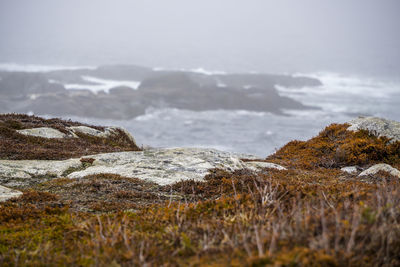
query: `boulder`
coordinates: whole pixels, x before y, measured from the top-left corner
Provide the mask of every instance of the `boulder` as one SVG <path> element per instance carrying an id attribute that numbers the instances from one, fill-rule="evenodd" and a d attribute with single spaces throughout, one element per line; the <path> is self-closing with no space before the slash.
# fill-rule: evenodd
<path id="1" fill-rule="evenodd" d="M 386 164 L 380 163 L 382 164 L 377 164 L 372 166 L 361 173 L 358 175 L 361 176 L 373 175 L 381 171 L 386 172 L 393 176 L 398 177 L 400 178 L 400 171 L 387 164 Z"/>
<path id="2" fill-rule="evenodd" d="M 70 126 L 72 127 L 67 127 L 67 129 L 74 133 L 81 133 L 93 136 L 100 137 L 105 137 L 105 138 L 118 134 L 118 131 L 122 131 L 126 136 L 129 140 L 136 144 L 135 140 L 131 134 L 125 129 L 121 127 L 107 127 L 102 131 L 86 126 Z"/>
<path id="3" fill-rule="evenodd" d="M 385 137 L 389 138 L 393 142 L 400 141 L 400 122 L 385 119 L 376 117 L 360 117 L 349 122 L 350 126 L 347 130 L 351 131 L 366 130 L 375 135 L 379 137 Z"/>
<path id="4" fill-rule="evenodd" d="M 47 127 L 42 127 L 38 128 L 26 129 L 21 130 L 17 130 L 17 132 L 24 135 L 31 136 L 46 138 L 58 138 L 77 137 L 72 134 L 66 134 L 56 129 Z"/>
<path id="5" fill-rule="evenodd" d="M 0 202 L 3 202 L 9 199 L 22 195 L 22 192 L 5 187 L 0 185 Z"/>

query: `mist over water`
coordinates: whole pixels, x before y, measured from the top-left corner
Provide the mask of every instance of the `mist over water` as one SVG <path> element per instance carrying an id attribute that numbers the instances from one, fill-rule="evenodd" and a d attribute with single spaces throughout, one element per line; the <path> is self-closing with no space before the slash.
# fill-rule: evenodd
<path id="1" fill-rule="evenodd" d="M 400 2 L 396 0 L 379 1 L 369 0 L 345 0 L 329 1 L 307 0 L 302 1 L 288 0 L 277 1 L 265 0 L 214 1 L 210 0 L 198 1 L 174 0 L 166 1 L 88 0 L 84 1 L 74 0 L 63 1 L 43 0 L 28 1 L 22 0 L 1 0 L 0 5 L 0 62 L 10 62 L 52 65 L 99 65 L 121 63 L 134 64 L 155 67 L 191 69 L 201 67 L 211 70 L 222 70 L 230 72 L 307 72 L 328 71 L 342 73 L 377 75 L 394 78 L 400 74 L 400 37 L 398 33 Z"/>
<path id="2" fill-rule="evenodd" d="M 322 86 L 306 86 L 294 88 L 275 86 L 279 95 L 288 97 L 305 105 L 319 108 L 308 110 L 284 110 L 283 114 L 242 110 L 214 110 L 198 111 L 174 108 L 149 107 L 145 114 L 135 118 L 114 120 L 68 115 L 62 117 L 91 123 L 123 126 L 132 132 L 139 144 L 167 147 L 176 146 L 202 146 L 266 156 L 289 141 L 295 139 L 306 139 L 315 135 L 325 126 L 334 122 L 344 122 L 359 115 L 374 115 L 396 120 L 400 120 L 400 33 L 400 1 L 348 0 L 327 1 L 313 0 L 283 0 L 193 1 L 181 0 L 159 1 L 153 0 L 139 1 L 73 0 L 65 1 L 43 0 L 28 1 L 22 0 L 1 0 L 0 5 L 0 71 L 45 73 L 54 70 L 74 70 L 81 69 L 94 70 L 101 65 L 125 64 L 144 66 L 158 70 L 194 70 L 207 75 L 229 73 L 276 73 L 300 75 L 316 78 L 322 82 Z M 72 90 L 86 89 L 97 94 L 108 93 L 113 87 L 126 86 L 135 90 L 140 88 L 140 81 L 133 79 L 107 79 L 83 74 L 80 80 L 67 83 L 54 80 L 48 81 Z"/>

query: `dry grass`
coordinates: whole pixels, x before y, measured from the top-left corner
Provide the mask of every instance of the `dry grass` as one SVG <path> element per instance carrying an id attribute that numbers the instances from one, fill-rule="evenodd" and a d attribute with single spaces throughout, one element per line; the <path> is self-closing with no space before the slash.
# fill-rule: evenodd
<path id="1" fill-rule="evenodd" d="M 350 126 L 345 124 L 332 124 L 324 129 L 319 135 L 307 141 L 294 141 L 290 142 L 271 156 L 267 158 L 268 161 L 277 163 L 292 168 L 303 168 L 310 169 L 318 167 L 331 168 L 335 168 L 352 165 L 368 166 L 375 163 L 388 163 L 396 166 L 400 166 L 400 142 L 390 143 L 390 139 L 383 137 L 379 138 L 365 130 L 354 132 L 345 130 Z"/>
<path id="2" fill-rule="evenodd" d="M 318 137 L 300 145 L 289 143 L 272 158 L 276 161 L 291 168 L 285 171 L 267 169 L 258 173 L 242 170 L 232 173 L 216 169 L 207 176 L 205 182 L 184 181 L 170 186 L 162 186 L 113 175 L 96 175 L 77 180 L 57 179 L 43 184 L 30 191 L 25 192 L 23 197 L 0 204 L 0 266 L 166 266 L 400 266 L 400 180 L 383 172 L 362 179 L 342 172 L 335 167 L 345 164 L 357 163 L 360 158 L 365 166 L 381 160 L 394 165 L 398 164 L 398 152 L 391 151 L 399 144 L 388 145 L 384 140 L 374 138 L 363 134 L 352 141 L 348 138 L 354 133 L 341 132 L 341 126 L 333 125 L 332 143 L 325 151 L 326 158 L 322 159 L 318 151 L 325 145 L 326 131 Z M 365 151 L 364 146 L 361 140 L 374 140 L 374 149 Z M 344 157 L 335 157 L 337 147 L 346 147 Z M 389 150 L 383 155 L 376 152 L 383 142 Z M 351 156 L 348 151 L 354 151 L 358 157 Z M 332 159 L 333 165 L 326 165 Z"/>

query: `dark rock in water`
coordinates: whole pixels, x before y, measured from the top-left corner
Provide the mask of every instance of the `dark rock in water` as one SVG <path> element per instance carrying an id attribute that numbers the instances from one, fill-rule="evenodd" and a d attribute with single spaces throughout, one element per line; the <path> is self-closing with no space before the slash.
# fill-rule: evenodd
<path id="1" fill-rule="evenodd" d="M 272 87 L 278 85 L 288 87 L 319 86 L 323 84 L 317 79 L 306 77 L 295 77 L 288 75 L 283 75 L 261 74 L 253 74 L 240 74 L 218 75 L 215 77 L 228 86 L 239 87 L 253 86 L 256 87 Z"/>
<path id="2" fill-rule="evenodd" d="M 0 81 L 0 94 L 8 96 L 27 96 L 37 94 L 41 94 L 48 93 L 55 94 L 64 92 L 65 88 L 59 84 L 50 83 L 44 75 L 36 73 L 13 72 L 2 75 L 2 79 Z"/>
<path id="3" fill-rule="evenodd" d="M 89 83 L 81 78 L 83 76 L 91 76 L 103 79 L 116 80 L 126 80 L 141 81 L 154 73 L 151 69 L 145 67 L 130 65 L 110 65 L 108 66 L 101 66 L 95 69 L 88 69 L 66 70 L 60 70 L 48 72 L 45 74 L 47 78 L 59 81 L 65 83 L 75 83 L 84 84 Z"/>
<path id="4" fill-rule="evenodd" d="M 310 108 L 290 98 L 280 96 L 275 87 L 276 85 L 291 86 L 316 86 L 321 84 L 318 80 L 305 77 L 295 77 L 282 75 L 252 74 L 205 75 L 200 73 L 180 71 L 155 71 L 144 67 L 124 65 L 104 66 L 93 69 L 61 70 L 42 73 L 6 72 L 0 73 L 0 95 L 2 95 L 0 112 L 9 112 L 45 114 L 60 116 L 69 115 L 113 119 L 128 119 L 144 114 L 147 107 L 164 108 L 175 108 L 193 110 L 197 111 L 222 109 L 237 110 L 264 111 L 276 113 L 282 113 L 282 109 L 305 109 Z M 102 91 L 95 93 L 85 89 L 77 90 L 66 90 L 61 83 L 70 84 L 94 85 L 92 81 L 84 80 L 85 76 L 114 80 L 136 81 L 141 83 L 137 90 L 124 86 L 113 88 L 107 93 Z"/>

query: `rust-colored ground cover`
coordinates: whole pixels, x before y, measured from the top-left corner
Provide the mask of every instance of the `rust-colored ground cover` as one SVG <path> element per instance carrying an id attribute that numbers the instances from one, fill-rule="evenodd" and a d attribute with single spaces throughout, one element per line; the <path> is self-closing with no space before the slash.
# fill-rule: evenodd
<path id="1" fill-rule="evenodd" d="M 216 169 L 203 182 L 187 181 L 168 186 L 160 186 L 143 181 L 105 174 L 90 176 L 76 180 L 56 179 L 37 185 L 33 189 L 25 191 L 23 197 L 0 204 L 0 266 L 7 266 L 254 266 L 400 266 L 400 182 L 398 178 L 382 173 L 362 178 L 342 172 L 337 168 L 349 164 L 370 165 L 376 162 L 385 162 L 397 167 L 399 163 L 398 143 L 390 144 L 384 139 L 376 138 L 366 132 L 350 133 L 345 131 L 346 125 L 332 125 L 324 130 L 320 135 L 306 142 L 291 142 L 268 159 L 284 165 L 290 169 L 283 171 L 267 169 L 257 173 L 246 170 L 239 170 L 232 173 Z"/>

